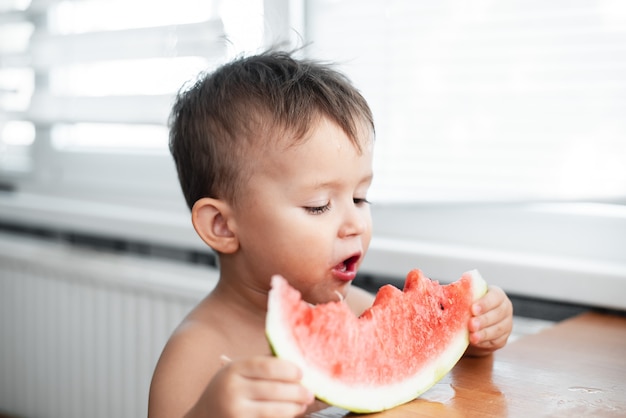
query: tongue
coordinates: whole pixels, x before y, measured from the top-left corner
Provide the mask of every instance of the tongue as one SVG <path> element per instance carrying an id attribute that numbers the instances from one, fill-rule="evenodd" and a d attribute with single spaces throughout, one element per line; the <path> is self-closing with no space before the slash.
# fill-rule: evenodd
<path id="1" fill-rule="evenodd" d="M 340 262 L 342 263 L 337 264 L 334 269 L 338 271 L 344 272 L 347 271 L 347 266 L 345 262 Z"/>

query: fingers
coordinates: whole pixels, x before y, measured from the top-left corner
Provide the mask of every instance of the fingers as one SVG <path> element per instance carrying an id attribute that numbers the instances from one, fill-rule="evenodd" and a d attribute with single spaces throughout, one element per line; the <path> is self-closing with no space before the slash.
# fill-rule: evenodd
<path id="1" fill-rule="evenodd" d="M 314 395 L 300 384 L 296 383 L 277 383 L 265 381 L 261 381 L 248 387 L 247 394 L 247 404 L 250 410 L 262 417 L 292 417 L 303 413 L 314 400 Z M 244 416 L 251 416 L 249 413 Z"/>
<path id="2" fill-rule="evenodd" d="M 233 363 L 233 372 L 237 374 L 246 381 L 246 393 L 251 399 L 262 400 L 271 400 L 279 398 L 284 401 L 306 403 L 313 401 L 313 395 L 305 388 L 300 383 L 302 376 L 300 369 L 293 363 L 273 357 L 265 356 L 257 356 L 237 363 Z"/>
<path id="3" fill-rule="evenodd" d="M 244 377 L 251 379 L 263 379 L 290 382 L 299 382 L 302 377 L 300 369 L 294 364 L 290 362 L 282 360 L 278 358 L 266 356 L 257 356 L 237 363 L 238 372 Z"/>
<path id="4" fill-rule="evenodd" d="M 282 403 L 292 403 L 302 405 L 307 405 L 314 400 L 313 394 L 301 385 L 296 383 L 289 383 L 265 381 L 260 381 L 249 387 L 247 391 L 247 397 L 251 400 L 261 402 L 274 402 L 279 400 Z"/>
<path id="5" fill-rule="evenodd" d="M 500 308 L 506 309 L 507 304 L 512 313 L 512 306 L 510 301 L 502 289 L 496 286 L 489 286 L 487 293 L 472 305 L 472 314 L 475 316 Z"/>
<path id="6" fill-rule="evenodd" d="M 308 406 L 307 404 L 290 403 L 273 401 L 269 401 L 265 402 L 255 402 L 249 403 L 247 408 L 242 410 L 242 413 L 238 413 L 233 416 L 235 418 L 243 417 L 266 418 L 293 418 L 302 415 L 307 410 Z"/>
<path id="7" fill-rule="evenodd" d="M 492 285 L 485 296 L 483 297 L 472 306 L 472 314 L 474 315 L 470 320 L 469 324 L 470 338 L 470 344 L 476 347 L 490 352 L 503 347 L 506 343 L 511 332 L 513 323 L 512 319 L 513 315 L 513 311 L 512 304 L 502 289 Z"/>
<path id="8" fill-rule="evenodd" d="M 231 410 L 232 414 L 227 416 L 266 417 L 293 417 L 303 413 L 314 400 L 314 395 L 299 382 L 302 376 L 300 369 L 292 363 L 277 358 L 266 356 L 259 356 L 227 363 L 218 374 L 221 375 L 219 384 L 220 402 L 227 404 L 226 408 Z"/>

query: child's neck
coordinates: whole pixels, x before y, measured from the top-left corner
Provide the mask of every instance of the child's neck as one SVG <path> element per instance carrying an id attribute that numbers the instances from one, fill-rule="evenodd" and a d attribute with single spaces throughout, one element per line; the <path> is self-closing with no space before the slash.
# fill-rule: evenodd
<path id="1" fill-rule="evenodd" d="M 211 295 L 211 299 L 217 301 L 221 304 L 227 306 L 229 311 L 241 317 L 241 319 L 247 323 L 253 323 L 258 322 L 264 324 L 267 307 L 268 296 L 266 291 L 260 289 L 256 289 L 232 278 L 221 277 Z"/>

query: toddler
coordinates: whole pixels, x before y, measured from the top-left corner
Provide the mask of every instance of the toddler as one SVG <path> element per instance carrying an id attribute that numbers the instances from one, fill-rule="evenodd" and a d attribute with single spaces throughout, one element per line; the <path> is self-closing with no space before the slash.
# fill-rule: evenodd
<path id="1" fill-rule="evenodd" d="M 374 296 L 351 284 L 368 249 L 373 228 L 367 196 L 373 175 L 372 162 L 375 132 L 371 110 L 363 97 L 344 76 L 327 65 L 294 58 L 290 53 L 270 51 L 258 55 L 239 58 L 207 75 L 179 95 L 171 116 L 170 147 L 197 235 L 218 255 L 220 275 L 216 288 L 191 311 L 167 342 L 154 373 L 149 400 L 149 417 L 247 417 L 292 417 L 304 413 L 314 402 L 314 395 L 300 384 L 301 372 L 294 364 L 271 356 L 265 333 L 265 318 L 270 279 L 275 273 L 283 276 L 312 304 L 338 300 L 338 292 L 357 315 L 370 306 Z M 501 288 L 491 287 L 486 295 L 473 305 L 468 355 L 485 355 L 505 345 L 512 328 L 512 304 Z"/>

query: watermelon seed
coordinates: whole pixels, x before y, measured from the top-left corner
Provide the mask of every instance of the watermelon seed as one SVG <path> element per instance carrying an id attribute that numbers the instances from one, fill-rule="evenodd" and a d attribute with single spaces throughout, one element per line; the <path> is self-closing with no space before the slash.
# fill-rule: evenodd
<path id="1" fill-rule="evenodd" d="M 440 304 L 439 302 L 440 308 L 442 311 L 446 309 L 445 308 L 443 304 L 443 303 L 440 302 Z"/>

